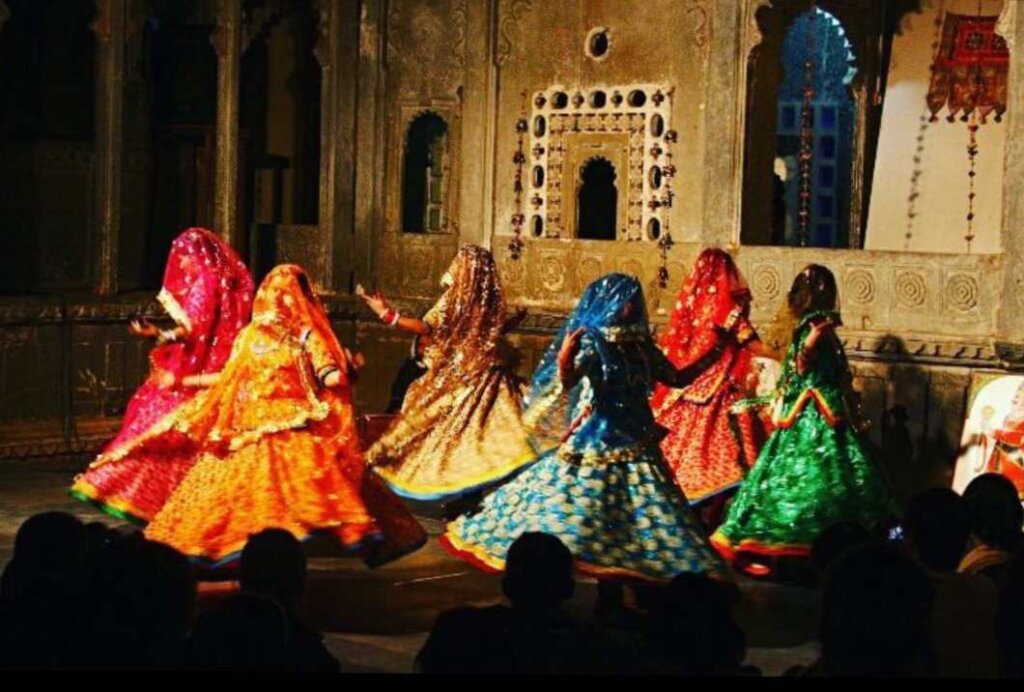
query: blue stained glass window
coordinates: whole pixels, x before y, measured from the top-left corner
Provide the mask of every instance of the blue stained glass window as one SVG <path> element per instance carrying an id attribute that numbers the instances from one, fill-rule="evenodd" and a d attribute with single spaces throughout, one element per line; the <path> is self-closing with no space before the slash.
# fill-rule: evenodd
<path id="1" fill-rule="evenodd" d="M 794 107 L 790 105 L 788 106 L 784 106 L 782 116 L 782 126 L 784 130 L 793 130 L 796 126 L 796 116 Z"/>
<path id="2" fill-rule="evenodd" d="M 820 187 L 826 188 L 830 189 L 834 187 L 835 181 L 835 170 L 833 166 L 827 166 L 823 165 L 818 170 L 818 183 Z"/>
<path id="3" fill-rule="evenodd" d="M 834 159 L 836 152 L 836 140 L 834 136 L 822 136 L 820 139 L 820 153 L 823 158 L 830 159 Z"/>
<path id="4" fill-rule="evenodd" d="M 817 212 L 818 216 L 831 217 L 833 214 L 834 205 L 833 201 L 833 197 L 829 196 L 819 195 L 817 198 Z"/>
<path id="5" fill-rule="evenodd" d="M 827 130 L 834 130 L 836 127 L 836 107 L 831 105 L 821 107 L 821 128 Z"/>

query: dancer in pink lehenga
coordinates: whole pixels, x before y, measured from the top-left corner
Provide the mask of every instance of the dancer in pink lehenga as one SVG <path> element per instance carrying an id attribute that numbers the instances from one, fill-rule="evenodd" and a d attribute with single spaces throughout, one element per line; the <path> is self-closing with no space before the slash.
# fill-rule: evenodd
<path id="1" fill-rule="evenodd" d="M 192 466 L 198 451 L 184 435 L 163 432 L 158 439 L 151 439 L 155 430 L 167 431 L 166 420 L 200 392 L 209 376 L 220 371 L 227 360 L 237 334 L 249 322 L 254 290 L 253 279 L 243 262 L 225 242 L 208 230 L 191 227 L 172 242 L 159 301 L 176 324 L 172 330 L 160 331 L 148 323 L 133 321 L 130 331 L 139 336 L 156 338 L 157 344 L 150 356 L 151 372 L 129 402 L 120 432 L 84 473 L 77 477 L 70 493 L 77 498 L 96 505 L 114 516 L 144 523 L 152 519 Z"/>

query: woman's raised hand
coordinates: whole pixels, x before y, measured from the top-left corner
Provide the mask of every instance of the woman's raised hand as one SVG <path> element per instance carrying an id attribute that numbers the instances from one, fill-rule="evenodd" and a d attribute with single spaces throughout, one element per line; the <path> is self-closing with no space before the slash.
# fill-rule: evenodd
<path id="1" fill-rule="evenodd" d="M 361 286 L 357 286 L 356 295 L 361 298 L 366 305 L 380 318 L 388 309 L 387 303 L 378 290 L 371 294 L 367 293 Z"/>
<path id="2" fill-rule="evenodd" d="M 571 371 L 577 354 L 579 353 L 580 340 L 585 332 L 585 328 L 579 328 L 566 336 L 563 341 L 558 354 L 557 358 L 559 370 L 563 372 Z"/>
<path id="3" fill-rule="evenodd" d="M 143 319 L 137 319 L 130 321 L 128 330 L 130 334 L 141 337 L 152 338 L 159 336 L 159 329 L 154 325 Z"/>

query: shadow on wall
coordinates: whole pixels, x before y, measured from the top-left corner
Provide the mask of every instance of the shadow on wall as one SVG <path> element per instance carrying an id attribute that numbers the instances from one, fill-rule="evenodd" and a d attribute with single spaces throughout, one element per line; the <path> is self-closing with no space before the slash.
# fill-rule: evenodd
<path id="1" fill-rule="evenodd" d="M 893 396 L 886 398 L 880 427 L 882 460 L 897 494 L 903 499 L 929 487 L 950 487 L 956 454 L 956 443 L 950 436 L 959 431 L 946 430 L 953 421 L 931 373 L 920 366 L 904 361 L 892 366 L 887 384 L 892 387 Z M 878 345 L 878 355 L 887 360 L 897 357 L 906 358 L 910 355 L 900 337 L 888 333 Z"/>

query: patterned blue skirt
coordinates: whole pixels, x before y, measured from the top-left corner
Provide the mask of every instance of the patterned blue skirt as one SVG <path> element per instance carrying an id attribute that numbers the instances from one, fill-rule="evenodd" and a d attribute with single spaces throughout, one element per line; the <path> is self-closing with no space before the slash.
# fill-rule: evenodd
<path id="1" fill-rule="evenodd" d="M 575 556 L 578 571 L 598 577 L 663 581 L 683 572 L 727 575 L 729 570 L 710 546 L 682 494 L 664 472 L 660 451 L 655 448 L 629 461 L 572 463 L 561 458 L 554 449 L 484 499 L 479 510 L 461 517 L 449 524 L 440 541 L 453 554 L 487 571 L 503 571 L 508 550 L 513 541 L 525 532 L 543 532 L 559 537 Z"/>

